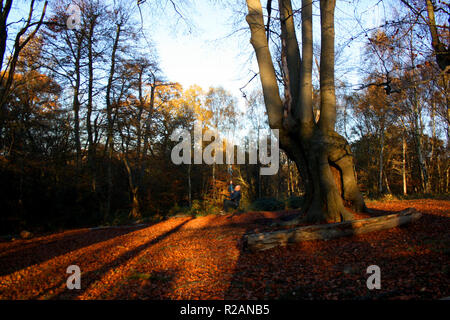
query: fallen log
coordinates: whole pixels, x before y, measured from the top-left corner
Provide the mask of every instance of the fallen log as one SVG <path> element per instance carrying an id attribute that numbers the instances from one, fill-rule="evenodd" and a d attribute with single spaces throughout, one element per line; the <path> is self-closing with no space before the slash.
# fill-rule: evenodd
<path id="1" fill-rule="evenodd" d="M 359 220 L 347 221 L 339 223 L 316 225 L 301 227 L 291 229 L 260 233 L 248 234 L 244 236 L 244 248 L 251 251 L 255 251 L 266 250 L 278 246 L 284 246 L 290 243 L 294 243 L 313 240 L 328 240 L 345 236 L 349 236 L 371 232 L 379 230 L 387 229 L 413 222 L 421 217 L 421 213 L 412 208 L 409 208 L 402 211 L 392 214 Z"/>

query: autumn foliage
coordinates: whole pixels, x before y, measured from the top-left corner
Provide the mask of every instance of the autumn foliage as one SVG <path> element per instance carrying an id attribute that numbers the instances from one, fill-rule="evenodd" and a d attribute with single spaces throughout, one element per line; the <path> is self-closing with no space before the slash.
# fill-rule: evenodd
<path id="1" fill-rule="evenodd" d="M 152 225 L 123 228 L 89 229 L 74 230 L 28 240 L 0 243 L 0 299 L 272 299 L 276 298 L 291 299 L 434 299 L 449 296 L 449 222 L 448 201 L 414 200 L 368 203 L 371 208 L 393 211 L 414 207 L 425 215 L 419 221 L 406 227 L 327 241 L 311 241 L 268 250 L 263 253 L 254 253 L 242 251 L 242 234 L 262 229 L 267 222 L 289 213 L 251 212 L 233 216 L 210 216 L 193 219 L 189 217 L 174 218 Z M 79 265 L 82 272 L 82 290 L 71 290 L 66 289 L 66 267 L 73 264 Z M 366 286 L 366 268 L 373 264 L 380 266 L 382 274 L 382 290 L 369 291 Z"/>

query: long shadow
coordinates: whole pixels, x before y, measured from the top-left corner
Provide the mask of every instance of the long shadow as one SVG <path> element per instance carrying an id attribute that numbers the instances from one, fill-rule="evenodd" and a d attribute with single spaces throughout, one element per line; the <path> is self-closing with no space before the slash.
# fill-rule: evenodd
<path id="1" fill-rule="evenodd" d="M 127 251 L 117 258 L 110 262 L 95 270 L 90 271 L 82 274 L 82 289 L 78 290 L 71 290 L 64 291 L 59 294 L 52 297 L 52 299 L 75 299 L 83 294 L 90 286 L 93 283 L 104 275 L 110 270 L 120 265 L 124 264 L 140 253 L 140 252 L 161 241 L 165 239 L 179 230 L 187 223 L 193 219 L 189 219 L 179 224 L 179 225 L 163 234 L 133 249 L 134 250 Z M 59 287 L 60 284 L 52 288 L 48 289 L 47 292 Z M 33 299 L 36 299 L 43 295 L 41 293 L 39 296 Z"/>
<path id="2" fill-rule="evenodd" d="M 323 296 L 317 295 L 313 292 L 328 288 L 331 279 L 317 276 L 316 267 L 326 262 L 334 252 L 328 248 L 329 244 L 339 239 L 327 241 L 319 240 L 295 243 L 269 249 L 265 251 L 250 251 L 245 241 L 245 235 L 255 233 L 255 225 L 249 225 L 242 237 L 237 244 L 240 251 L 234 274 L 224 298 L 232 300 L 244 300 L 257 298 L 258 300 L 271 299 L 300 299 L 304 300 L 319 299 L 324 299 Z M 260 225 L 256 228 L 264 232 L 269 232 L 281 229 L 271 225 L 275 222 L 288 221 L 298 215 L 286 215 L 276 219 L 262 219 L 254 222 Z M 303 225 L 289 227 L 288 229 L 294 229 Z M 311 243 L 314 243 L 315 250 L 311 250 Z M 295 292 L 293 296 L 288 296 L 290 292 Z M 364 250 L 368 250 L 370 246 L 366 245 Z M 295 259 L 290 258 L 295 254 Z"/>
<path id="3" fill-rule="evenodd" d="M 259 258 L 267 254 L 266 252 L 252 252 L 248 250 L 245 240 L 246 235 L 258 232 L 265 232 L 271 230 L 271 224 L 275 222 L 286 221 L 292 218 L 293 215 L 288 214 L 277 218 L 260 218 L 246 224 L 239 223 L 237 225 L 242 227 L 245 226 L 244 232 L 241 237 L 237 242 L 236 245 L 239 250 L 239 256 L 235 266 L 235 270 L 227 290 L 224 295 L 224 299 L 229 300 L 247 300 L 254 297 L 250 297 L 245 295 L 252 290 L 252 281 L 246 281 L 252 279 L 256 280 L 262 277 L 272 277 L 275 269 L 266 265 L 262 266 Z"/>
<path id="4" fill-rule="evenodd" d="M 137 295 L 139 300 L 166 300 L 170 299 L 169 293 L 174 290 L 177 277 L 180 271 L 179 269 L 174 268 L 170 268 L 162 271 L 152 272 L 150 276 L 150 280 L 145 281 L 141 282 L 139 287 L 133 292 Z M 128 292 L 120 290 L 114 295 L 107 298 L 113 300 L 119 300 L 130 299 L 129 295 L 127 295 Z M 157 292 L 155 292 L 155 287 L 157 288 Z"/>
<path id="5" fill-rule="evenodd" d="M 450 244 L 450 235 L 446 231 L 450 226 L 450 218 L 432 215 L 422 211 L 422 223 L 414 223 L 401 226 L 393 233 L 389 230 L 381 230 L 362 235 L 348 236 L 327 241 L 319 240 L 290 244 L 285 247 L 272 248 L 266 251 L 251 252 L 246 249 L 243 237 L 238 244 L 240 252 L 233 277 L 224 299 L 279 299 L 308 300 L 341 299 L 363 300 L 370 299 L 396 299 L 408 296 L 428 299 L 440 292 L 442 296 L 448 296 L 450 292 L 448 273 L 448 267 L 442 266 L 442 258 L 448 259 Z M 366 271 L 368 266 L 373 264 L 381 267 L 382 290 L 369 290 L 366 285 L 366 281 L 369 276 Z M 437 253 L 424 253 L 423 246 L 441 251 Z M 383 210 L 373 210 L 378 215 L 395 212 Z M 408 243 L 407 250 L 413 250 L 403 255 L 404 243 Z M 436 233 L 430 236 L 429 228 L 436 229 Z M 249 226 L 248 232 L 253 232 L 254 226 Z M 447 277 L 441 276 L 446 273 Z"/>
<path id="6" fill-rule="evenodd" d="M 30 242 L 26 242 L 20 245 L 8 244 L 0 244 L 0 248 L 4 248 L 5 253 L 0 253 L 0 276 L 6 275 L 28 267 L 32 265 L 39 264 L 52 259 L 58 256 L 101 242 L 117 237 L 148 227 L 148 225 L 143 226 L 136 226 L 120 228 L 115 228 L 88 230 L 73 233 L 72 231 L 67 235 L 62 234 L 61 237 L 57 234 L 44 237 L 43 239 Z"/>

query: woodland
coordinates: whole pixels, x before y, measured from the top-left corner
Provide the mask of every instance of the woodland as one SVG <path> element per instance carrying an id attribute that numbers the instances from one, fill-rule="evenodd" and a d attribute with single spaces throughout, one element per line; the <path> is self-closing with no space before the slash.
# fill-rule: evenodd
<path id="1" fill-rule="evenodd" d="M 142 26 L 149 8 L 177 17 L 181 24 L 189 24 L 190 15 L 182 10 L 189 0 L 150 1 L 68 0 L 0 0 L 0 8 L 0 234 L 0 299 L 441 299 L 449 296 L 450 202 L 450 108 L 450 3 L 438 0 L 295 0 L 258 0 L 210 2 L 233 11 L 234 40 L 248 46 L 248 63 L 255 62 L 255 73 L 239 80 L 242 88 L 238 93 L 223 87 L 182 86 L 176 79 L 167 79 L 150 32 Z M 199 122 L 203 133 L 215 129 L 222 137 L 224 150 L 234 137 L 246 148 L 258 138 L 248 133 L 275 130 L 279 135 L 269 137 L 269 145 L 279 144 L 279 170 L 273 175 L 260 174 L 267 165 L 258 158 L 255 163 L 173 163 L 172 151 L 179 141 L 171 137 L 182 130 L 192 133 Z M 380 25 L 365 27 L 360 17 L 349 14 L 358 31 L 345 33 L 339 25 L 342 1 L 349 8 L 382 4 L 384 10 Z M 81 290 L 66 290 L 66 267 L 73 264 L 81 266 L 84 282 Z M 242 200 L 232 212 L 223 212 L 222 202 L 229 196 L 229 183 L 241 186 Z M 381 290 L 368 290 L 366 267 L 377 264 L 383 273 Z M 345 69 L 346 61 L 360 58 L 357 68 Z M 350 72 L 360 80 L 356 86 L 344 76 Z M 358 41 L 361 45 L 347 52 Z"/>

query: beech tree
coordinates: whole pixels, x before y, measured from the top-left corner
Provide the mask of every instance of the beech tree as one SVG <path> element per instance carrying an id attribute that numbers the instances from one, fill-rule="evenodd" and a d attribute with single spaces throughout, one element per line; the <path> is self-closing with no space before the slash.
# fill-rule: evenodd
<path id="1" fill-rule="evenodd" d="M 336 113 L 335 81 L 334 76 L 334 20 L 335 0 L 320 0 L 321 41 L 320 78 L 320 118 L 316 121 L 313 115 L 312 96 L 312 69 L 313 49 L 312 0 L 303 0 L 301 8 L 302 44 L 301 55 L 295 29 L 294 12 L 290 0 L 278 0 L 279 8 L 282 46 L 281 63 L 285 78 L 284 99 L 281 98 L 275 70 L 265 31 L 262 6 L 260 0 L 247 0 L 248 13 L 246 20 L 251 30 L 251 43 L 256 54 L 270 128 L 279 130 L 280 146 L 296 164 L 305 185 L 305 202 L 303 208 L 308 220 L 334 222 L 353 219 L 353 215 L 346 208 L 344 204 L 357 211 L 368 211 L 358 187 L 354 172 L 353 157 L 346 139 L 335 131 Z M 296 218 L 289 223 L 295 223 L 301 218 Z"/>

